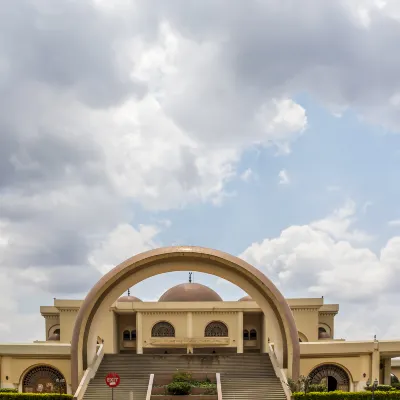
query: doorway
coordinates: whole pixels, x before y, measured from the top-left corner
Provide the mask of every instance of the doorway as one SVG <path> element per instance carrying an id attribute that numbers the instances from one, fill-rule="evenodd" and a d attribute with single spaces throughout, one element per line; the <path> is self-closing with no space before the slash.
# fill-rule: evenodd
<path id="1" fill-rule="evenodd" d="M 328 376 L 327 379 L 327 384 L 328 392 L 335 391 L 337 390 L 338 383 L 336 379 L 332 376 Z"/>

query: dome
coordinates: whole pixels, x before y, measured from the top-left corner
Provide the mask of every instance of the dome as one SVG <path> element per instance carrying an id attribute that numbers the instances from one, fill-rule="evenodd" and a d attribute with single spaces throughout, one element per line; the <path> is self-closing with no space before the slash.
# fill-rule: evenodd
<path id="1" fill-rule="evenodd" d="M 60 339 L 60 334 L 56 333 L 53 333 L 53 334 L 49 336 L 48 340 L 51 341 L 59 341 Z"/>
<path id="2" fill-rule="evenodd" d="M 142 300 L 134 296 L 129 295 L 127 296 L 123 296 L 121 297 L 116 301 L 121 302 L 142 302 Z"/>
<path id="3" fill-rule="evenodd" d="M 196 283 L 184 283 L 173 287 L 168 290 L 160 297 L 159 302 L 179 302 L 202 301 L 222 301 L 222 299 L 215 291 L 204 285 Z"/>
<path id="4" fill-rule="evenodd" d="M 239 299 L 238 301 L 254 301 L 251 297 L 247 295 L 248 296 L 245 296 Z"/>

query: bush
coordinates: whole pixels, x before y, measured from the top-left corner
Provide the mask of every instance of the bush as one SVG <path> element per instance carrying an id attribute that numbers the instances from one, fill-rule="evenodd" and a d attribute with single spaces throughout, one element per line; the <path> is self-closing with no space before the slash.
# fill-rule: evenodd
<path id="1" fill-rule="evenodd" d="M 40 394 L 26 393 L 4 392 L 0 392 L 0 400 L 58 400 L 60 399 L 60 395 L 56 393 Z M 66 400 L 70 400 L 74 397 L 71 395 L 62 394 L 61 399 Z"/>
<path id="2" fill-rule="evenodd" d="M 0 388 L 0 393 L 17 393 L 18 391 L 18 389 L 12 388 Z"/>
<path id="3" fill-rule="evenodd" d="M 310 393 L 306 394 L 302 393 L 294 393 L 293 396 L 294 399 L 305 400 L 370 400 L 372 396 L 372 393 L 368 391 L 360 392 L 351 392 L 333 391 L 335 392 L 314 393 Z M 400 392 L 396 391 L 375 391 L 375 400 L 400 400 Z"/>
<path id="4" fill-rule="evenodd" d="M 383 385 L 377 385 L 376 391 L 388 391 L 393 390 L 392 386 L 390 385 L 385 385 L 381 384 Z M 370 391 L 372 391 L 372 387 L 370 385 L 369 387 L 365 387 L 365 390 Z"/>
<path id="5" fill-rule="evenodd" d="M 308 392 L 327 392 L 327 386 L 325 384 L 319 383 L 321 384 L 310 384 L 308 387 Z"/>
<path id="6" fill-rule="evenodd" d="M 185 382 L 181 381 L 175 381 L 177 382 L 173 382 L 168 385 L 167 386 L 167 390 L 169 394 L 174 395 L 187 395 L 191 392 L 191 387 L 190 383 Z"/>
<path id="7" fill-rule="evenodd" d="M 392 383 L 392 385 L 391 385 L 394 389 L 399 390 L 400 390 L 400 383 Z"/>
<path id="8" fill-rule="evenodd" d="M 192 375 L 190 372 L 178 371 L 173 376 L 173 382 L 188 382 L 192 381 Z"/>

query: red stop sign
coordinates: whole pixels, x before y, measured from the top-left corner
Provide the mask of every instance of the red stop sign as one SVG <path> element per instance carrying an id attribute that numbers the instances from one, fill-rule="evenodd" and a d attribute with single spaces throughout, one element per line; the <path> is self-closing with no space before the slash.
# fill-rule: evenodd
<path id="1" fill-rule="evenodd" d="M 111 372 L 110 374 L 109 372 L 105 378 L 106 383 L 109 387 L 113 388 L 117 387 L 120 383 L 120 378 L 118 374 L 114 372 Z"/>

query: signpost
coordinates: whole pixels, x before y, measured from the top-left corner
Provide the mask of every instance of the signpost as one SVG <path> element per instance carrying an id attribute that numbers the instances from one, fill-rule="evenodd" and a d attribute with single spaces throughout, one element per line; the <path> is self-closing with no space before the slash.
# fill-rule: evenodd
<path id="1" fill-rule="evenodd" d="M 120 383 L 120 378 L 118 374 L 114 372 L 109 372 L 105 378 L 105 380 L 106 384 L 111 388 L 112 392 L 112 400 L 114 399 L 113 393 L 113 389 L 117 387 Z"/>

